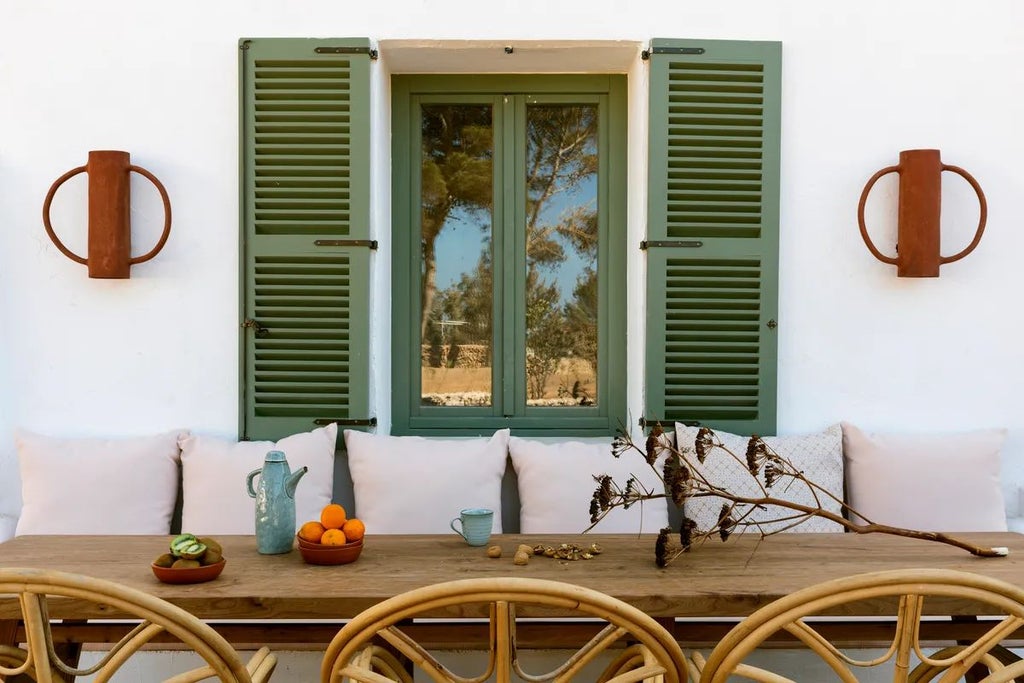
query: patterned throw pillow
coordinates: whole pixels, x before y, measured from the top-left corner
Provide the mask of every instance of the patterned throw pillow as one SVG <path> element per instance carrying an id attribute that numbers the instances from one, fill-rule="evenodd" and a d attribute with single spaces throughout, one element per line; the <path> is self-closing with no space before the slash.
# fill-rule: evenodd
<path id="1" fill-rule="evenodd" d="M 818 495 L 823 509 L 842 515 L 843 472 L 842 429 L 837 423 L 820 433 L 806 435 L 763 437 L 767 446 L 789 461 L 809 479 L 829 491 L 835 498 Z M 744 461 L 749 437 L 716 430 L 714 435 L 738 458 L 733 458 L 721 449 L 713 449 L 703 464 L 698 463 L 695 455 L 690 458 L 696 470 L 717 486 L 742 496 L 761 497 L 762 493 L 747 470 Z M 708 530 L 716 526 L 723 499 L 716 496 L 687 499 L 684 514 L 696 522 L 699 530 Z M 770 489 L 771 496 L 811 506 L 816 504 L 813 494 L 802 482 L 787 478 Z M 839 532 L 844 529 L 837 523 L 815 516 L 788 530 L 796 532 Z M 799 513 L 777 506 L 753 511 L 746 521 L 770 522 Z M 689 447 L 691 454 L 699 428 L 676 423 L 676 442 L 680 448 Z M 766 533 L 792 525 L 790 520 L 765 524 L 761 527 Z"/>

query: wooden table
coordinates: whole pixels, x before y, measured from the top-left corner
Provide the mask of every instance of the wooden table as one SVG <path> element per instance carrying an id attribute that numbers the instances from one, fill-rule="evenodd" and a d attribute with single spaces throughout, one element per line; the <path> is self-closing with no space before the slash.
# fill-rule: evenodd
<path id="1" fill-rule="evenodd" d="M 979 544 L 1010 547 L 1009 557 L 981 559 L 947 545 L 880 535 L 791 533 L 760 539 L 749 533 L 724 542 L 710 541 L 660 570 L 653 564 L 653 536 L 587 534 L 582 536 L 507 535 L 491 539 L 505 550 L 502 559 L 487 558 L 482 548 L 468 547 L 458 536 L 367 536 L 362 556 L 353 564 L 330 567 L 305 565 L 297 551 L 280 555 L 258 555 L 253 537 L 221 536 L 227 564 L 222 576 L 212 582 L 193 585 L 163 585 L 150 573 L 149 562 L 166 549 L 168 536 L 25 536 L 0 544 L 0 567 L 23 566 L 79 572 L 129 585 L 168 600 L 203 619 L 237 621 L 217 627 L 234 643 L 329 642 L 339 625 L 314 621 L 343 619 L 400 592 L 438 582 L 462 578 L 505 575 L 552 579 L 588 586 L 625 601 L 675 627 L 678 638 L 690 642 L 713 641 L 730 625 L 700 623 L 708 617 L 741 617 L 783 595 L 824 580 L 862 572 L 913 567 L 948 568 L 975 572 L 1019 584 L 1024 583 L 1024 536 L 1011 533 L 961 534 Z M 512 554 L 517 544 L 556 544 L 561 542 L 600 543 L 605 551 L 593 560 L 561 561 L 535 556 L 526 567 L 513 565 Z M 116 640 L 123 630 L 94 621 L 85 626 L 69 626 L 64 638 L 88 642 Z M 51 602 L 50 614 L 53 619 L 110 619 L 115 616 L 75 602 Z M 10 640 L 18 614 L 16 601 L 0 598 L 0 639 Z M 971 606 L 952 601 L 928 603 L 934 613 L 953 615 L 969 613 Z M 847 625 L 859 637 L 870 638 L 870 620 Z M 536 636 L 548 647 L 552 637 L 574 638 L 578 635 L 561 628 L 555 635 Z M 851 616 L 885 617 L 884 608 L 868 608 Z M 267 623 L 273 620 L 296 620 L 300 623 Z"/>

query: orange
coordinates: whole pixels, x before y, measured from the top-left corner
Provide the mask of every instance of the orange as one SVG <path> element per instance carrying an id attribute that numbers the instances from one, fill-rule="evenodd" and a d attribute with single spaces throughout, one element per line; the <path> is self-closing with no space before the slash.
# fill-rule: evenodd
<path id="1" fill-rule="evenodd" d="M 365 534 L 365 526 L 363 522 L 355 517 L 346 521 L 342 528 L 345 535 L 349 542 L 357 541 L 363 538 Z"/>
<path id="2" fill-rule="evenodd" d="M 335 546 L 347 544 L 347 539 L 345 533 L 340 529 L 328 529 L 323 535 L 320 542 L 324 545 L 328 545 Z"/>
<path id="3" fill-rule="evenodd" d="M 340 504 L 332 503 L 327 505 L 322 509 L 320 521 L 326 529 L 340 529 L 344 524 L 346 520 L 346 511 Z"/>
<path id="4" fill-rule="evenodd" d="M 301 526 L 298 534 L 300 538 L 313 543 L 319 543 L 325 531 L 324 525 L 317 521 L 308 521 Z"/>

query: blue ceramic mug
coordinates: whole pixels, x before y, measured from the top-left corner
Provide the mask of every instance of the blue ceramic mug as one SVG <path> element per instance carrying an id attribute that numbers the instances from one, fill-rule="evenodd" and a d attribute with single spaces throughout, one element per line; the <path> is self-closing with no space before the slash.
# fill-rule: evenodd
<path id="1" fill-rule="evenodd" d="M 465 539 L 470 546 L 485 546 L 489 540 L 492 528 L 493 516 L 493 510 L 485 508 L 471 508 L 461 510 L 460 516 L 451 520 L 450 527 Z M 460 528 L 455 528 L 458 521 Z"/>

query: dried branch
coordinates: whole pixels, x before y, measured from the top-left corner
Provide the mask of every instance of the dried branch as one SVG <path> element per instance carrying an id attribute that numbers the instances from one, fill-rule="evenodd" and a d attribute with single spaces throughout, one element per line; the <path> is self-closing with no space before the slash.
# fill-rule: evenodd
<path id="1" fill-rule="evenodd" d="M 723 500 L 716 523 L 710 529 L 697 529 L 697 522 L 684 515 L 680 525 L 678 546 L 671 541 L 673 530 L 667 527 L 660 531 L 655 546 L 656 563 L 663 567 L 694 545 L 717 535 L 724 541 L 734 534 L 754 529 L 763 537 L 791 529 L 815 517 L 823 518 L 839 525 L 848 531 L 861 534 L 880 533 L 948 544 L 980 557 L 1000 557 L 1009 554 L 1006 547 L 982 547 L 943 533 L 922 531 L 875 523 L 861 515 L 833 493 L 812 480 L 758 436 L 750 437 L 743 459 L 733 452 L 708 428 L 700 428 L 693 447 L 671 445 L 665 437 L 660 425 L 655 425 L 642 447 L 634 442 L 623 429 L 612 443 L 613 456 L 620 457 L 627 452 L 639 454 L 664 484 L 664 491 L 649 491 L 632 475 L 622 488 L 608 475 L 594 476 L 598 484 L 590 503 L 591 529 L 615 508 L 627 508 L 639 502 L 666 497 L 682 510 L 685 500 L 712 496 Z M 744 496 L 730 491 L 713 482 L 699 466 L 710 457 L 729 457 L 740 463 L 755 484 L 760 495 Z M 803 504 L 771 493 L 780 486 L 805 488 L 813 499 L 814 505 Z M 757 513 L 770 507 L 783 508 L 793 513 L 760 520 Z M 838 514 L 822 506 L 826 500 L 837 504 L 844 514 Z"/>

